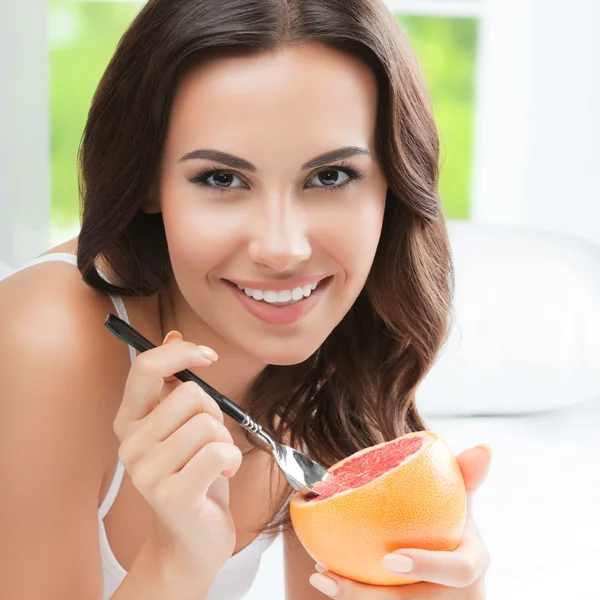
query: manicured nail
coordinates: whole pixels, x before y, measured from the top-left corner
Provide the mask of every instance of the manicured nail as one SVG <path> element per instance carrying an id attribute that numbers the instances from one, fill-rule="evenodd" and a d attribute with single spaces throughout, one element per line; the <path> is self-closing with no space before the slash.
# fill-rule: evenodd
<path id="1" fill-rule="evenodd" d="M 162 343 L 163 345 L 174 339 L 184 340 L 182 335 L 179 331 L 173 330 L 169 332 L 168 332 L 164 339 Z"/>
<path id="2" fill-rule="evenodd" d="M 336 596 L 338 592 L 338 586 L 336 582 L 329 578 L 321 574 L 313 574 L 309 579 L 309 581 L 316 589 L 329 596 L 332 597 Z"/>
<path id="3" fill-rule="evenodd" d="M 208 359 L 212 361 L 217 361 L 219 357 L 218 356 L 216 352 L 212 349 L 207 347 L 201 346 L 199 346 L 203 356 Z"/>
<path id="4" fill-rule="evenodd" d="M 407 573 L 411 571 L 413 567 L 413 563 L 412 559 L 407 556 L 399 554 L 393 553 L 385 555 L 382 561 L 382 565 L 386 568 L 396 572 L 403 573 Z"/>
<path id="5" fill-rule="evenodd" d="M 488 452 L 491 457 L 492 454 L 492 450 L 490 445 L 486 444 L 479 444 L 475 447 L 480 448 Z"/>
<path id="6" fill-rule="evenodd" d="M 315 568 L 320 574 L 328 570 L 325 567 L 318 563 L 315 564 Z"/>

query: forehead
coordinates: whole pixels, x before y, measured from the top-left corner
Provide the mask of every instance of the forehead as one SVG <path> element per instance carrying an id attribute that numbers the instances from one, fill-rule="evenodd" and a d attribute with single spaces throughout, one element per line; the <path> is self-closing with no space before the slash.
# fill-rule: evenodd
<path id="1" fill-rule="evenodd" d="M 370 70 L 360 59 L 319 44 L 289 48 L 275 53 L 213 59 L 193 69 L 182 81 L 175 96 L 170 123 L 169 143 L 190 148 L 201 142 L 205 147 L 212 146 L 223 149 L 234 148 L 254 152 L 266 140 L 278 151 L 289 149 L 291 142 L 296 147 L 311 146 L 310 152 L 332 150 L 332 144 L 347 145 L 372 145 L 377 107 L 377 88 L 375 78 Z"/>

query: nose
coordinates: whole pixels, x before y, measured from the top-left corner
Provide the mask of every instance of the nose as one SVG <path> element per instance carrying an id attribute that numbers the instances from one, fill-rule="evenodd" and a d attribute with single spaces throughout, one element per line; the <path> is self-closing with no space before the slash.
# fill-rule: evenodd
<path id="1" fill-rule="evenodd" d="M 266 266 L 277 271 L 285 271 L 293 269 L 300 263 L 308 259 L 311 254 L 311 247 L 308 239 L 306 217 L 291 197 L 281 194 L 273 194 L 260 203 L 260 207 L 252 220 L 250 227 L 252 233 L 249 246 L 250 258 L 255 262 Z"/>

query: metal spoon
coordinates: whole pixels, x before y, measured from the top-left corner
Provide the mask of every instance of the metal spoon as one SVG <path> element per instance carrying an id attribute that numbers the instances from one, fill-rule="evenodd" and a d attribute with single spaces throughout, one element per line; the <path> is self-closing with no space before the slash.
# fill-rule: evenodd
<path id="1" fill-rule="evenodd" d="M 318 492 L 313 488 L 315 484 L 328 478 L 331 474 L 325 468 L 302 453 L 295 449 L 277 442 L 239 406 L 187 369 L 173 375 L 183 382 L 193 381 L 202 387 L 218 404 L 222 411 L 264 442 L 269 446 L 279 466 L 290 484 L 303 495 L 319 496 Z M 107 316 L 105 326 L 116 336 L 140 352 L 144 352 L 157 347 L 127 323 L 112 313 Z"/>

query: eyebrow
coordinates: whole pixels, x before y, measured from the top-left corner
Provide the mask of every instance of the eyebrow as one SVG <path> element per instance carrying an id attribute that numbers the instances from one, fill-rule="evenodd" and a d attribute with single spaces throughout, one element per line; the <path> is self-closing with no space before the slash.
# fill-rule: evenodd
<path id="1" fill-rule="evenodd" d="M 256 166 L 244 159 L 221 151 L 210 149 L 198 149 L 185 154 L 179 161 L 180 163 L 188 160 L 199 159 L 206 159 L 218 162 L 236 169 L 245 170 L 252 172 L 257 172 Z M 314 158 L 302 165 L 302 170 L 314 168 L 345 159 L 357 155 L 370 155 L 370 151 L 362 147 L 352 146 L 347 146 L 324 153 Z"/>

